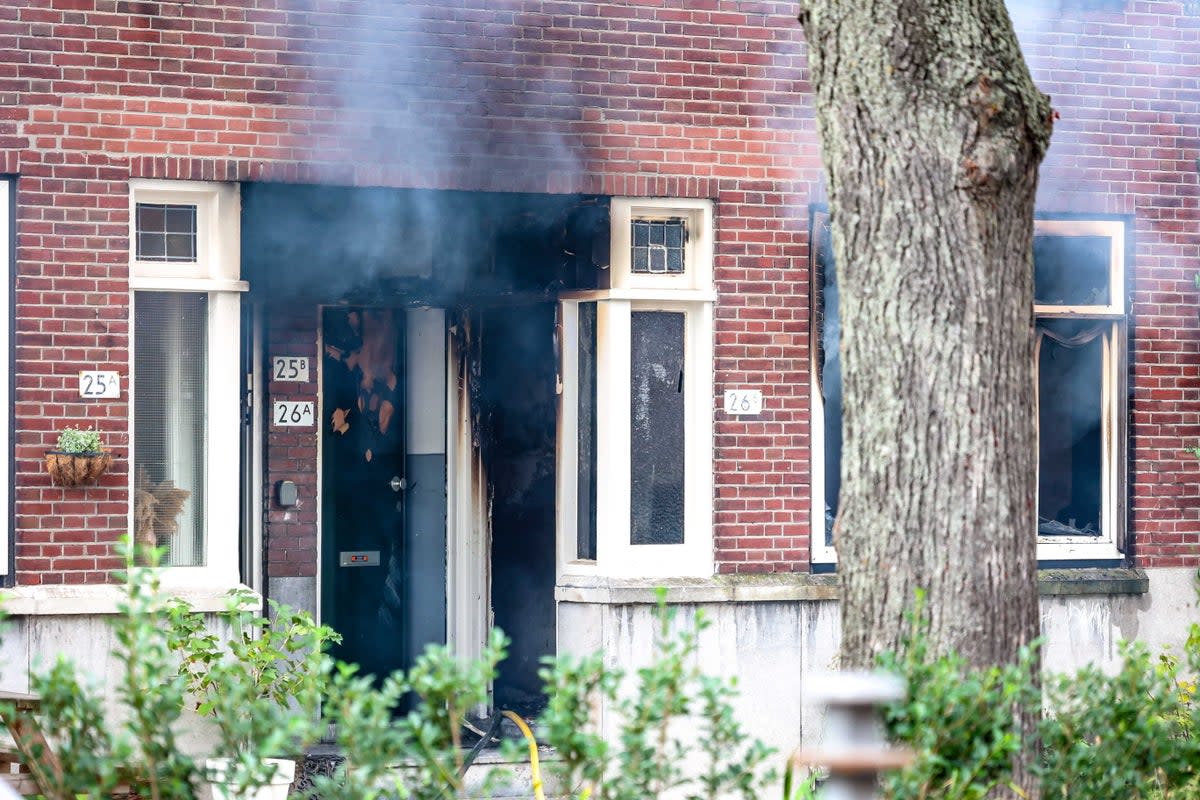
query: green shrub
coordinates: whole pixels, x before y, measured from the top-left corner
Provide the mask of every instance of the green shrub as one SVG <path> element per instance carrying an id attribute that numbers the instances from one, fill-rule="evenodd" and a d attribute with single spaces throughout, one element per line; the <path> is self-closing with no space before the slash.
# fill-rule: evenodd
<path id="1" fill-rule="evenodd" d="M 375 678 L 358 674 L 356 667 L 339 662 L 332 670 L 325 707 L 326 719 L 337 727 L 337 741 L 347 758 L 333 776 L 315 776 L 310 796 L 343 800 L 375 800 L 379 798 L 413 798 L 417 800 L 448 800 L 462 795 L 467 752 L 459 738 L 467 712 L 487 702 L 489 688 L 507 648 L 507 638 L 496 630 L 480 657 L 472 660 L 457 658 L 447 646 L 428 646 L 408 672 L 397 672 L 385 678 L 377 688 Z"/>
<path id="2" fill-rule="evenodd" d="M 62 770 L 57 779 L 47 776 L 49 796 L 59 798 L 101 798 L 119 783 L 128 783 L 138 796 L 160 800 L 191 800 L 194 795 L 192 781 L 196 764 L 179 750 L 174 727 L 183 710 L 184 685 L 168 643 L 166 607 L 160 595 L 156 569 L 134 566 L 126 575 L 125 594 L 110 622 L 114 640 L 113 659 L 125 666 L 116 687 L 116 698 L 126 711 L 119 725 L 106 718 L 99 690 L 82 679 L 76 665 L 63 655 L 47 671 L 34 671 L 30 679 L 31 690 L 43 698 L 35 720 L 53 742 Z M 29 739 L 17 745 L 38 757 L 37 744 Z"/>
<path id="3" fill-rule="evenodd" d="M 918 595 L 917 610 L 907 619 L 910 626 L 899 653 L 886 653 L 879 659 L 880 668 L 903 676 L 908 686 L 906 698 L 885 708 L 884 719 L 891 738 L 912 748 L 916 756 L 913 765 L 885 776 L 885 796 L 898 800 L 937 798 L 948 800 L 976 800 L 1010 784 L 1014 762 L 1022 754 L 1021 715 L 1034 713 L 1040 702 L 1040 693 L 1034 677 L 1038 662 L 1033 648 L 1021 651 L 1018 664 L 982 669 L 972 668 L 958 655 L 933 656 L 928 649 L 927 618 L 921 612 L 922 597 Z"/>
<path id="4" fill-rule="evenodd" d="M 1043 795 L 1047 798 L 1089 797 L 1093 800 L 1119 800 L 1161 797 L 1197 797 L 1196 765 L 1200 764 L 1200 743 L 1193 735 L 1196 711 L 1192 706 L 1190 684 L 1180 680 L 1175 659 L 1153 658 L 1142 644 L 1122 647 L 1122 666 L 1115 675 L 1108 675 L 1090 665 L 1073 676 L 1059 677 L 1048 686 L 1048 702 L 1053 711 L 1042 721 L 1041 736 L 1044 752 L 1042 771 Z"/>
<path id="5" fill-rule="evenodd" d="M 1024 766 L 1040 779 L 1043 798 L 1087 798 L 1091 800 L 1200 800 L 1200 739 L 1196 735 L 1200 712 L 1195 703 L 1195 676 L 1200 666 L 1200 625 L 1190 626 L 1184 657 L 1192 676 L 1183 676 L 1176 658 L 1165 655 L 1154 658 L 1142 644 L 1123 646 L 1120 666 L 1113 675 L 1091 665 L 1074 674 L 1048 677 L 1044 695 L 1035 670 L 1037 660 L 1032 650 L 1022 652 L 1016 665 L 973 670 L 955 655 L 931 657 L 918 596 L 917 611 L 908 618 L 911 629 L 899 653 L 884 654 L 879 665 L 907 680 L 908 697 L 885 710 L 888 730 L 893 738 L 915 749 L 916 763 L 885 778 L 885 796 L 897 800 L 912 798 L 960 799 L 1020 795 L 1010 781 L 1015 763 L 1038 753 L 1036 762 Z M 1046 707 L 1032 738 L 1024 742 L 1019 719 L 1036 715 Z"/>
<path id="6" fill-rule="evenodd" d="M 660 591 L 657 630 L 651 662 L 632 676 L 630 692 L 621 692 L 627 675 L 621 670 L 607 666 L 601 653 L 581 658 L 563 655 L 547 659 L 541 673 L 550 702 L 540 721 L 546 743 L 554 748 L 559 762 L 552 769 L 568 789 L 584 800 L 640 800 L 669 794 L 696 800 L 733 796 L 754 799 L 773 776 L 763 768 L 773 751 L 761 742 L 749 737 L 736 719 L 731 702 L 736 694 L 735 682 L 706 675 L 697 667 L 697 634 L 710 623 L 698 612 L 694 629 L 671 634 L 675 610 L 667 606 Z M 610 743 L 600 732 L 594 714 L 597 703 L 604 702 L 616 720 L 616 737 Z M 688 770 L 689 750 L 699 758 L 699 770 Z"/>
<path id="7" fill-rule="evenodd" d="M 240 793 L 269 782 L 272 768 L 263 759 L 297 754 L 319 737 L 319 710 L 328 668 L 327 644 L 340 638 L 331 628 L 316 625 L 310 614 L 272 603 L 273 620 L 258 614 L 259 597 L 246 589 L 230 591 L 226 608 L 214 616 L 220 630 L 229 632 L 224 642 L 210 628 L 205 616 L 178 599 L 168 603 L 169 646 L 179 659 L 178 671 L 195 703 L 196 713 L 213 719 L 219 736 L 215 755 L 232 760 L 223 780 Z"/>
<path id="8" fill-rule="evenodd" d="M 97 453 L 103 449 L 99 432 L 92 429 L 82 429 L 75 427 L 62 429 L 57 439 L 56 450 L 66 453 Z"/>

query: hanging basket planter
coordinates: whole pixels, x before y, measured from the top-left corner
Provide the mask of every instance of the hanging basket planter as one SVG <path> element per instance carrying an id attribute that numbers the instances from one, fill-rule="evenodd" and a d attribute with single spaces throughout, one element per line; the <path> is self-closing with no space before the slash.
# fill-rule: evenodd
<path id="1" fill-rule="evenodd" d="M 77 487 L 93 483 L 106 472 L 112 462 L 112 455 L 107 451 L 73 453 L 61 451 L 46 451 L 46 466 L 53 483 L 62 487 Z"/>

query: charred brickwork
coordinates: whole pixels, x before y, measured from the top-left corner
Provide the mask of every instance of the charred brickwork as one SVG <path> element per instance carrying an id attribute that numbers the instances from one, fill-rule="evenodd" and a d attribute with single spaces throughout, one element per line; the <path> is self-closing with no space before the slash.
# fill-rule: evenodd
<path id="1" fill-rule="evenodd" d="M 0 8 L 0 171 L 15 177 L 15 573 L 18 584 L 99 582 L 118 564 L 111 546 L 129 526 L 128 400 L 80 401 L 73 381 L 82 368 L 129 372 L 129 180 L 141 178 L 231 181 L 246 187 L 274 184 L 550 195 L 708 198 L 716 201 L 715 559 L 720 572 L 797 571 L 810 569 L 808 206 L 823 199 L 801 34 L 791 3 L 705 0 L 685 4 L 561 2 L 335 2 L 33 0 Z M 1013 4 L 1028 56 L 1061 116 L 1044 171 L 1039 206 L 1049 212 L 1123 214 L 1132 219 L 1129 524 L 1139 564 L 1161 566 L 1200 564 L 1200 484 L 1196 461 L 1183 450 L 1200 440 L 1197 295 L 1192 279 L 1200 249 L 1197 179 L 1200 23 L 1183 2 L 1133 0 L 1050 12 L 1038 4 Z M 41 459 L 64 423 L 101 428 L 117 459 L 96 488 L 52 487 Z M 316 505 L 267 510 L 267 575 L 308 576 L 315 570 Z M 264 307 L 267 346 L 318 359 L 315 306 L 289 303 L 250 276 L 253 301 Z M 269 431 L 266 487 L 286 477 L 308 498 L 316 492 L 316 444 L 312 432 Z M 727 417 L 717 400 L 730 387 L 761 387 L 765 411 L 757 417 Z M 273 397 L 315 398 L 316 382 L 268 386 Z"/>

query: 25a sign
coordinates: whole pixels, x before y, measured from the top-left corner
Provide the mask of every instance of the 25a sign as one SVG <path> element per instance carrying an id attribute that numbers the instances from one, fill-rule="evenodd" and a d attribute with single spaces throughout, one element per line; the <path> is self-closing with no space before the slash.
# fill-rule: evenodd
<path id="1" fill-rule="evenodd" d="M 79 396 L 83 398 L 120 398 L 120 386 L 119 373 L 114 371 L 80 371 L 79 376 Z"/>
<path id="2" fill-rule="evenodd" d="M 272 381 L 289 382 L 309 382 L 309 359 L 305 357 L 285 356 L 275 356 L 272 360 L 272 372 L 271 377 Z"/>
<path id="3" fill-rule="evenodd" d="M 275 401 L 273 406 L 272 419 L 272 425 L 278 427 L 310 427 L 315 425 L 314 403 L 310 401 Z"/>

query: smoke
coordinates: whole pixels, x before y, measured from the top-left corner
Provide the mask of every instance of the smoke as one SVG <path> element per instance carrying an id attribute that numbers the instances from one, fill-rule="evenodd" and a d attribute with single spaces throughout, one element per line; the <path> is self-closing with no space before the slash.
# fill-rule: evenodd
<path id="1" fill-rule="evenodd" d="M 1038 205 L 1040 210 L 1133 214 L 1156 218 L 1181 204 L 1174 190 L 1181 182 L 1195 185 L 1195 160 L 1200 143 L 1200 90 L 1195 65 L 1200 55 L 1200 17 L 1194 4 L 1164 0 L 1010 0 L 1009 7 L 1026 59 L 1040 88 L 1050 95 L 1059 119 L 1042 169 Z"/>
<path id="2" fill-rule="evenodd" d="M 288 14 L 290 36 L 297 37 L 303 51 L 296 54 L 308 67 L 315 99 L 333 96 L 329 119 L 312 121 L 311 130 L 330 146 L 324 156 L 333 162 L 369 165 L 384 182 L 423 187 L 454 185 L 481 189 L 543 191 L 555 175 L 575 175 L 581 170 L 580 142 L 568 132 L 567 122 L 580 118 L 570 70 L 557 67 L 540 34 L 551 18 L 520 12 L 528 4 L 513 0 L 499 0 L 486 6 L 368 0 L 337 5 L 336 11 L 318 12 L 295 0 Z M 372 172 L 357 176 L 370 181 Z"/>
<path id="3" fill-rule="evenodd" d="M 303 299 L 328 302 L 340 299 L 391 304 L 399 294 L 419 301 L 452 303 L 465 296 L 498 295 L 514 291 L 547 292 L 561 286 L 595 285 L 597 260 L 605 254 L 596 242 L 608 243 L 607 205 L 599 199 L 574 195 L 534 195 L 248 183 L 243 189 L 243 270 L 254 288 L 275 299 Z"/>

